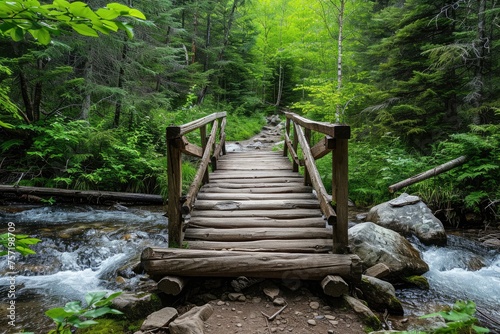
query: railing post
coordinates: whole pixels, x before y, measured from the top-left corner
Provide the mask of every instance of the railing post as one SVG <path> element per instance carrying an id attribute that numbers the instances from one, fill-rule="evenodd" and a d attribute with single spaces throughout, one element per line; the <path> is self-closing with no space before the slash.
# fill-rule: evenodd
<path id="1" fill-rule="evenodd" d="M 348 138 L 335 138 L 335 148 L 332 152 L 332 199 L 335 205 L 335 209 L 337 216 L 337 221 L 334 228 L 335 228 L 333 235 L 333 243 L 334 253 L 346 253 L 348 250 Z"/>
<path id="2" fill-rule="evenodd" d="M 305 186 L 309 186 L 312 185 L 311 180 L 310 174 L 307 168 L 307 166 L 304 166 L 304 184 Z M 307 128 L 305 128 L 304 134 L 308 145 L 311 147 L 311 129 Z"/>
<path id="3" fill-rule="evenodd" d="M 294 122 L 294 133 L 292 143 L 293 148 L 297 154 L 299 153 L 298 150 L 298 139 L 297 132 L 296 128 L 300 126 L 300 125 Z M 295 160 L 293 160 L 293 172 L 298 172 L 299 170 L 299 166 Z"/>
<path id="4" fill-rule="evenodd" d="M 287 116 L 286 118 L 285 133 L 289 138 L 290 134 L 290 120 Z M 285 157 L 287 157 L 288 153 L 288 146 L 285 141 L 283 153 L 284 158 Z"/>
<path id="5" fill-rule="evenodd" d="M 168 190 L 168 203 L 167 207 L 168 225 L 169 247 L 180 247 L 182 240 L 182 218 L 181 207 L 182 185 L 182 169 L 181 152 L 177 146 L 178 137 L 169 138 L 168 129 L 167 127 L 167 168 Z"/>
<path id="6" fill-rule="evenodd" d="M 207 148 L 207 127 L 208 126 L 204 125 L 200 127 L 201 145 L 204 153 Z M 209 174 L 208 167 L 203 177 L 202 183 L 205 184 L 209 183 Z"/>

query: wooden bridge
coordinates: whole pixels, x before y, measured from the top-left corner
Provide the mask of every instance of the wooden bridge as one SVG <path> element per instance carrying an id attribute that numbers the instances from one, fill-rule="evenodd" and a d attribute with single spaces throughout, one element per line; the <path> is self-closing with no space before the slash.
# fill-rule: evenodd
<path id="1" fill-rule="evenodd" d="M 345 125 L 331 124 L 311 121 L 292 113 L 286 113 L 285 144 L 282 152 L 256 150 L 245 152 L 225 152 L 226 113 L 217 113 L 181 126 L 171 126 L 167 128 L 169 248 L 148 248 L 141 254 L 145 270 L 159 282 L 159 286 L 167 293 L 176 294 L 182 291 L 183 277 L 198 276 L 236 277 L 240 276 L 291 279 L 321 280 L 327 294 L 338 295 L 347 291 L 347 282 L 358 282 L 361 277 L 361 262 L 357 256 L 348 254 L 347 225 L 348 221 L 347 174 L 349 127 Z M 186 195 L 182 194 L 182 153 L 200 158 L 199 169 Z M 315 160 L 332 152 L 332 195 L 328 194 L 316 169 Z M 199 128 L 202 141 L 201 146 L 191 144 L 185 135 Z M 211 126 L 210 133 L 207 137 L 207 126 Z M 304 174 L 298 174 L 302 165 Z"/>

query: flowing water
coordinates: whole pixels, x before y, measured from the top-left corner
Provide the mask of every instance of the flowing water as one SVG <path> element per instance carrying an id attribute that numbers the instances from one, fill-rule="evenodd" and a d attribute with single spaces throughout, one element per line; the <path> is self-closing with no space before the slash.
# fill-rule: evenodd
<path id="1" fill-rule="evenodd" d="M 138 261 L 140 254 L 145 247 L 156 245 L 166 246 L 167 236 L 167 221 L 163 214 L 163 208 L 133 209 L 123 210 L 71 206 L 67 207 L 34 207 L 16 208 L 16 212 L 11 212 L 12 208 L 0 207 L 0 233 L 7 233 L 9 225 L 15 225 L 15 233 L 23 233 L 43 240 L 33 248 L 38 252 L 25 258 L 18 256 L 14 259 L 15 268 L 10 270 L 6 257 L 0 258 L 0 333 L 16 333 L 22 328 L 39 333 L 46 333 L 52 322 L 44 314 L 44 310 L 63 305 L 69 301 L 82 299 L 86 292 L 107 290 L 112 291 L 133 288 L 139 278 L 129 274 L 131 264 Z M 448 247 L 426 247 L 413 240 L 414 244 L 421 250 L 424 260 L 430 265 L 430 271 L 425 274 L 431 286 L 431 290 L 402 289 L 397 292 L 404 305 L 407 315 L 421 315 L 439 310 L 443 304 L 452 304 L 459 299 L 476 301 L 479 310 L 478 317 L 495 332 L 500 332 L 500 326 L 495 327 L 500 318 L 500 254 L 469 240 L 449 235 Z M 12 299 L 8 296 L 13 290 L 15 294 L 15 329 L 10 326 L 7 307 Z M 129 277 L 128 286 L 118 285 L 115 281 L 117 275 Z"/>
<path id="2" fill-rule="evenodd" d="M 474 241 L 448 234 L 448 243 L 447 247 L 424 246 L 415 240 L 411 240 L 421 252 L 424 260 L 428 264 L 430 269 L 424 276 L 428 279 L 430 286 L 430 291 L 423 291 L 419 289 L 400 289 L 398 296 L 404 304 L 406 313 L 418 316 L 439 311 L 443 305 L 451 305 L 458 300 L 470 300 L 475 302 L 477 306 L 477 318 L 494 333 L 500 333 L 500 254 L 498 250 L 489 249 Z"/>
<path id="3" fill-rule="evenodd" d="M 21 328 L 39 333 L 46 333 L 52 321 L 44 315 L 45 311 L 53 307 L 63 306 L 67 301 L 82 300 L 86 292 L 110 290 L 111 291 L 121 290 L 128 287 L 115 283 L 117 274 L 132 278 L 128 281 L 131 288 L 137 283 L 138 278 L 133 278 L 129 267 L 135 262 L 139 261 L 140 254 L 145 247 L 156 245 L 167 245 L 167 221 L 160 208 L 156 211 L 133 209 L 123 211 L 71 206 L 73 207 L 36 207 L 9 214 L 6 208 L 0 208 L 0 233 L 6 233 L 9 226 L 14 226 L 16 234 L 26 234 L 43 240 L 33 248 L 37 254 L 24 257 L 18 256 L 10 263 L 3 256 L 0 261 L 0 333 L 17 333 Z M 13 319 L 6 316 L 13 313 L 7 309 L 13 299 L 12 292 L 15 296 L 15 329 L 8 323 Z M 14 268 L 9 268 L 10 264 L 14 264 Z"/>

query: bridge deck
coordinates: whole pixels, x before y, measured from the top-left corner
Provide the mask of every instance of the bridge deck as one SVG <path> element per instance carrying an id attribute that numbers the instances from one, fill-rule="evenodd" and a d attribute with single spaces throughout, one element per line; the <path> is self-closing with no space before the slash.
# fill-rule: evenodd
<path id="1" fill-rule="evenodd" d="M 229 153 L 219 159 L 216 171 L 210 174 L 210 183 L 203 186 L 199 193 L 186 229 L 184 239 L 190 249 L 219 250 L 302 253 L 325 253 L 331 251 L 333 245 L 332 230 L 323 219 L 318 200 L 312 192 L 312 188 L 304 185 L 304 179 L 300 174 L 292 171 L 291 162 L 279 152 L 263 151 Z"/>

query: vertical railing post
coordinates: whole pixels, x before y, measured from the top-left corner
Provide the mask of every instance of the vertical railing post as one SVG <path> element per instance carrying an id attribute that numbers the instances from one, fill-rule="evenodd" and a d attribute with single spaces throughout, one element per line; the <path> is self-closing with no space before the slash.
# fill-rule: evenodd
<path id="1" fill-rule="evenodd" d="M 167 168 L 168 190 L 168 202 L 167 207 L 168 225 L 169 247 L 180 247 L 182 242 L 182 218 L 181 207 L 182 185 L 182 169 L 181 152 L 177 146 L 178 137 L 169 136 L 169 130 L 167 127 Z"/>
<path id="2" fill-rule="evenodd" d="M 310 174 L 307 168 L 307 166 L 304 166 L 304 184 L 305 186 L 309 186 L 312 185 Z M 311 147 L 311 129 L 307 128 L 305 128 L 304 134 L 309 147 Z"/>
<path id="3" fill-rule="evenodd" d="M 344 253 L 348 252 L 348 138 L 335 138 L 335 148 L 332 152 L 332 199 L 334 203 L 337 217 L 337 221 L 334 228 L 333 241 L 334 253 Z"/>
<path id="4" fill-rule="evenodd" d="M 287 116 L 286 118 L 285 129 L 285 135 L 289 137 L 290 135 L 290 120 Z M 283 153 L 284 158 L 288 156 L 288 146 L 285 141 Z"/>
<path id="5" fill-rule="evenodd" d="M 297 155 L 299 153 L 298 150 L 298 138 L 297 134 L 296 127 L 299 127 L 300 125 L 294 122 L 293 125 L 294 133 L 292 143 L 292 145 Z M 298 172 L 299 170 L 299 166 L 295 160 L 294 158 L 293 163 L 293 172 Z"/>
<path id="6" fill-rule="evenodd" d="M 201 143 L 203 150 L 204 153 L 207 148 L 207 127 L 208 126 L 204 125 L 200 127 L 200 128 Z M 202 183 L 205 184 L 209 183 L 209 174 L 208 167 L 203 177 L 203 179 Z"/>

